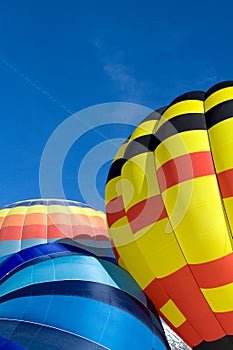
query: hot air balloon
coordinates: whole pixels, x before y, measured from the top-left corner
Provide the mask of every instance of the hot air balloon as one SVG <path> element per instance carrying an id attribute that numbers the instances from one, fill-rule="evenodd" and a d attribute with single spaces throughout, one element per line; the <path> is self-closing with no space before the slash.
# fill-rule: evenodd
<path id="1" fill-rule="evenodd" d="M 38 244 L 60 241 L 84 247 L 99 256 L 108 256 L 114 258 L 109 240 L 108 232 L 106 226 L 106 218 L 104 213 L 94 209 L 85 204 L 73 201 L 53 199 L 37 199 L 18 202 L 6 206 L 0 210 L 0 260 L 8 255 Z"/>
<path id="2" fill-rule="evenodd" d="M 141 289 L 130 275 L 116 264 L 110 254 L 99 257 L 96 251 L 89 250 L 90 244 L 84 249 L 83 239 L 87 242 L 92 239 L 98 239 L 93 233 L 99 234 L 102 239 L 97 242 L 107 241 L 105 219 L 104 214 L 89 207 L 76 202 L 47 200 L 36 201 L 22 202 L 7 207 L 8 213 L 3 208 L 4 218 L 2 227 L 8 227 L 4 233 L 5 250 L 8 254 L 0 264 L 0 349 L 31 350 L 67 350 L 78 349 L 89 350 L 106 349 L 119 350 L 132 348 L 140 350 L 165 350 L 169 348 L 162 326 L 155 309 Z M 9 225 L 16 218 L 21 225 L 22 236 L 10 235 L 10 227 L 17 233 L 19 229 L 17 225 Z M 19 240 L 14 247 L 15 253 L 12 253 L 12 243 L 10 239 Z M 12 208 L 21 208 L 16 213 L 12 214 Z M 23 215 L 24 219 L 20 221 L 19 215 Z M 17 217 L 8 219 L 8 215 Z M 11 244 L 7 250 L 7 241 Z M 78 245 L 80 237 L 82 245 Z M 99 250 L 101 245 L 96 244 Z M 43 240 L 38 243 L 38 238 Z"/>
<path id="3" fill-rule="evenodd" d="M 215 85 L 206 92 L 196 91 L 185 94 L 177 98 L 167 107 L 156 111 L 145 119 L 122 146 L 111 166 L 106 187 L 106 208 L 109 230 L 119 264 L 129 271 L 152 301 L 161 316 L 184 341 L 194 349 L 219 349 L 224 350 L 233 348 L 233 250 L 232 246 L 233 214 L 233 82 L 229 81 Z"/>

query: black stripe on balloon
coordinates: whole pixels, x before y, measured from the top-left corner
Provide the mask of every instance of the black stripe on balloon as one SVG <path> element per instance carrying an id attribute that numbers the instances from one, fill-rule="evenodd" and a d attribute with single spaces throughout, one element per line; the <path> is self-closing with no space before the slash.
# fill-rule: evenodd
<path id="1" fill-rule="evenodd" d="M 232 117 L 233 117 L 233 100 L 229 100 L 221 103 L 215 106 L 209 110 L 205 113 L 206 119 L 207 128 L 209 129 L 215 125 L 223 121 Z"/>
<path id="2" fill-rule="evenodd" d="M 206 99 L 211 95 L 216 92 L 224 88 L 230 87 L 233 86 L 233 81 L 231 80 L 229 81 L 224 81 L 217 84 L 211 87 L 205 94 L 205 99 Z"/>
<path id="3" fill-rule="evenodd" d="M 125 151 L 124 158 L 127 160 L 129 160 L 134 157 L 140 154 L 142 154 L 148 152 L 153 152 L 156 147 L 160 144 L 160 142 L 158 138 L 152 134 L 148 134 L 150 135 L 144 135 L 140 137 L 139 137 L 131 142 L 130 142 Z"/>
<path id="4" fill-rule="evenodd" d="M 190 113 L 177 116 L 165 122 L 157 131 L 155 135 L 151 134 L 142 136 L 135 139 L 129 143 L 125 150 L 124 157 L 113 162 L 109 172 L 107 182 L 108 182 L 112 179 L 121 175 L 121 171 L 123 166 L 127 161 L 136 156 L 148 152 L 154 152 L 157 147 L 165 140 L 170 137 L 180 133 L 192 130 L 206 130 L 206 123 L 205 119 L 204 114 L 198 113 Z"/>
<path id="5" fill-rule="evenodd" d="M 183 94 L 174 99 L 170 104 L 169 107 L 177 103 L 184 101 L 191 100 L 195 100 L 204 101 L 205 96 L 205 92 L 201 91 L 197 90 L 199 91 L 191 91 Z"/>
<path id="6" fill-rule="evenodd" d="M 205 341 L 201 343 L 192 349 L 199 350 L 232 350 L 233 348 L 233 336 L 227 335 L 226 336 L 222 338 L 211 342 L 207 342 Z"/>
<path id="7" fill-rule="evenodd" d="M 170 137 L 180 133 L 192 130 L 206 130 L 206 126 L 204 114 L 198 113 L 192 113 L 188 114 L 185 114 L 177 116 L 165 122 L 157 131 L 154 135 L 148 135 L 140 137 L 131 142 L 127 147 L 124 156 L 127 160 L 137 155 L 148 152 L 154 152 L 156 148 L 160 145 L 160 143 L 164 141 Z"/>
<path id="8" fill-rule="evenodd" d="M 172 118 L 167 121 L 157 130 L 156 135 L 156 136 L 160 142 L 160 143 L 164 141 L 168 138 L 177 134 L 180 133 L 193 130 L 206 130 L 206 124 L 204 114 L 200 113 L 190 113 L 186 114 L 183 114 Z"/>
<path id="9" fill-rule="evenodd" d="M 147 121 L 154 120 L 158 120 L 160 119 L 162 114 L 166 109 L 168 107 L 163 107 L 151 113 L 144 119 L 142 123 L 140 123 L 140 125 L 145 122 Z"/>
<path id="10" fill-rule="evenodd" d="M 19 298 L 36 296 L 47 295 L 54 295 L 77 296 L 94 300 L 108 304 L 124 311 L 132 315 L 143 323 L 153 332 L 157 335 L 162 333 L 158 329 L 152 322 L 151 314 L 148 308 L 135 298 L 123 291 L 109 285 L 103 284 L 97 282 L 76 280 L 68 280 L 63 281 L 57 281 L 41 283 L 36 284 L 24 287 L 20 289 L 0 297 L 0 304 L 12 300 Z"/>
<path id="11" fill-rule="evenodd" d="M 112 164 L 110 168 L 108 176 L 107 181 L 108 182 L 112 179 L 121 175 L 121 170 L 123 166 L 126 161 L 126 159 L 121 158 L 116 160 L 112 163 Z"/>
<path id="12" fill-rule="evenodd" d="M 110 349 L 91 340 L 69 332 L 60 329 L 45 325 L 19 320 L 0 320 L 0 335 L 5 337 L 29 350 L 68 350 L 72 349 L 87 350 L 108 350 Z M 19 347 L 14 349 L 17 350 L 22 348 Z"/>

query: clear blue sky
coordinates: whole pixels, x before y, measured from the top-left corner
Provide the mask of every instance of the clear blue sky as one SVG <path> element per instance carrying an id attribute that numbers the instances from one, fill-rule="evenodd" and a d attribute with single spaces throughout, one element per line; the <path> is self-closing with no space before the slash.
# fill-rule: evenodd
<path id="1" fill-rule="evenodd" d="M 233 4 L 231 0 L 161 1 L 125 1 L 25 0 L 9 0 L 0 2 L 0 79 L 1 143 L 0 206 L 19 200 L 40 197 L 39 182 L 39 166 L 42 153 L 46 143 L 53 131 L 67 118 L 83 109 L 91 106 L 109 102 L 129 102 L 155 109 L 165 105 L 178 95 L 190 90 L 204 90 L 219 81 L 233 79 L 233 38 L 232 20 Z M 67 156 L 64 164 L 63 185 L 66 197 L 82 201 L 77 186 L 77 171 L 74 167 L 79 156 L 74 146 Z M 99 192 L 103 193 L 104 181 L 107 165 L 100 168 L 98 182 Z M 111 123 L 120 122 L 114 115 L 109 117 Z M 127 128 L 118 134 L 122 137 L 131 129 Z M 98 133 L 94 133 L 90 139 L 98 139 Z M 50 195 L 57 197 L 55 191 Z"/>

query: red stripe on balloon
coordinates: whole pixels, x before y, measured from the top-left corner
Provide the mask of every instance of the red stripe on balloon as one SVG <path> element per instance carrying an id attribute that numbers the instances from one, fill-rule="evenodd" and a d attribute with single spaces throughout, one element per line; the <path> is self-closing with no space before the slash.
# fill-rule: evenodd
<path id="1" fill-rule="evenodd" d="M 159 311 L 160 308 L 169 301 L 170 297 L 169 296 L 166 292 L 160 280 L 156 279 L 154 279 L 144 290 L 146 294 L 151 300 L 155 306 L 158 311 L 160 315 L 166 322 L 177 334 L 181 336 L 184 341 L 186 341 L 187 344 L 192 347 L 197 345 L 201 343 L 203 340 L 200 336 L 193 328 L 187 320 L 178 327 L 177 328 L 160 312 Z"/>
<path id="2" fill-rule="evenodd" d="M 114 198 L 114 199 L 107 203 L 106 208 L 107 220 L 109 228 L 110 227 L 117 221 L 126 215 L 125 208 L 124 210 L 124 205 L 123 201 L 122 196 L 121 196 Z"/>
<path id="3" fill-rule="evenodd" d="M 191 270 L 193 273 L 197 282 L 201 288 L 216 288 L 233 282 L 233 253 L 229 254 L 213 261 L 193 265 L 189 265 Z"/>
<path id="4" fill-rule="evenodd" d="M 221 338 L 225 335 L 214 314 L 205 299 L 195 279 L 188 266 L 187 265 L 170 275 L 163 278 L 158 279 L 160 285 L 164 290 L 164 295 L 167 294 L 188 321 L 199 335 L 202 338 L 206 340 L 211 341 Z M 157 298 L 155 294 L 153 301 Z M 159 284 L 153 281 L 152 284 L 154 283 Z"/>
<path id="5" fill-rule="evenodd" d="M 233 316 L 233 311 L 227 311 L 229 312 L 215 313 L 216 317 L 219 321 L 221 324 L 223 328 L 226 333 L 232 335 Z"/>
<path id="6" fill-rule="evenodd" d="M 19 226 L 11 226 L 3 227 L 0 231 L 0 241 L 11 240 L 23 240 L 36 238 L 49 239 L 59 238 L 86 239 L 95 238 L 95 240 L 102 240 L 109 241 L 108 232 L 106 228 L 93 228 L 89 226 L 83 225 L 79 225 L 71 227 L 70 225 L 56 224 L 58 225 L 28 225 L 23 227 Z"/>
<path id="7" fill-rule="evenodd" d="M 161 191 L 162 192 L 171 187 L 180 183 L 187 181 L 191 179 L 200 177 L 214 174 L 215 172 L 211 155 L 210 151 L 206 151 L 202 152 L 197 152 L 183 155 L 170 160 L 162 165 L 157 172 L 158 179 Z"/>
<path id="8" fill-rule="evenodd" d="M 188 266 L 187 265 L 175 272 L 169 276 L 160 279 L 160 281 L 165 290 L 168 291 L 170 297 L 184 316 L 189 321 L 192 326 L 202 338 L 206 340 L 211 341 L 221 338 L 225 335 L 222 328 L 216 320 L 215 316 L 205 299 L 201 291 Z M 202 320 L 200 323 L 200 319 Z"/>
<path id="9" fill-rule="evenodd" d="M 193 347 L 199 345 L 203 340 L 200 336 L 193 328 L 191 324 L 187 321 L 185 321 L 182 325 L 177 328 L 171 326 L 172 329 L 191 347 Z"/>
<path id="10" fill-rule="evenodd" d="M 222 172 L 217 175 L 221 192 L 223 198 L 233 197 L 233 169 L 229 169 L 227 170 Z"/>
<path id="11" fill-rule="evenodd" d="M 145 294 L 149 297 L 155 306 L 158 311 L 163 305 L 167 303 L 170 298 L 169 296 L 164 289 L 159 279 L 155 278 L 144 290 Z"/>
<path id="12" fill-rule="evenodd" d="M 5 226 L 7 227 L 2 227 L 0 231 L 0 241 L 13 240 L 21 240 L 22 234 L 22 227 L 20 226 Z"/>
<path id="13" fill-rule="evenodd" d="M 150 225 L 167 217 L 167 214 L 161 195 L 157 195 L 152 197 L 151 197 L 144 200 L 138 203 L 132 207 L 127 211 L 127 217 L 130 224 L 130 226 L 134 234 L 135 233 L 137 232 L 141 229 Z"/>

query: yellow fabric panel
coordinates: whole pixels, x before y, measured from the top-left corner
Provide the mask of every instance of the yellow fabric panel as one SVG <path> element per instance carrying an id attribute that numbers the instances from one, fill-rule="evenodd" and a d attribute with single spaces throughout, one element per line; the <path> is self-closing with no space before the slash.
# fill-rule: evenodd
<path id="1" fill-rule="evenodd" d="M 225 216 L 220 197 L 217 182 L 214 174 L 188 181 L 172 187 L 166 191 L 163 196 L 165 199 L 165 206 L 167 210 L 172 227 L 179 243 L 188 263 L 192 264 L 210 261 L 221 257 L 231 252 L 232 248 Z"/>
<path id="2" fill-rule="evenodd" d="M 142 136 L 150 134 L 153 134 L 156 129 L 156 125 L 158 124 L 158 120 L 150 120 L 143 122 L 138 126 L 137 127 L 132 134 L 130 138 L 130 141 L 134 140 L 139 137 Z"/>
<path id="3" fill-rule="evenodd" d="M 211 146 L 212 153 L 214 161 L 215 167 L 218 173 L 228 169 L 233 168 L 233 159 L 232 155 L 233 151 L 233 118 L 229 118 L 215 125 L 210 129 L 208 129 Z"/>
<path id="4" fill-rule="evenodd" d="M 233 87 L 227 87 L 217 91 L 211 95 L 205 100 L 204 104 L 205 112 L 217 105 L 225 101 L 233 99 Z"/>
<path id="5" fill-rule="evenodd" d="M 187 264 L 176 238 L 173 232 L 167 232 L 169 223 L 167 218 L 163 219 L 137 232 L 135 236 L 139 248 L 143 255 L 145 260 L 150 267 L 154 274 L 157 278 L 161 278 L 167 276 L 181 268 Z"/>
<path id="6" fill-rule="evenodd" d="M 157 147 L 155 151 L 156 163 L 160 166 L 170 160 L 182 155 L 195 152 L 206 151 L 210 149 L 206 130 L 192 130 L 188 131 L 174 135 L 165 140 Z"/>
<path id="7" fill-rule="evenodd" d="M 186 320 L 186 318 L 185 317 L 177 307 L 174 302 L 170 299 L 169 301 L 160 308 L 160 311 L 176 328 L 182 325 Z"/>
<path id="8" fill-rule="evenodd" d="M 9 213 L 11 209 L 9 208 L 4 208 L 6 209 L 1 209 L 0 212 L 0 216 L 1 218 L 7 216 Z"/>
<path id="9" fill-rule="evenodd" d="M 146 262 L 144 252 L 142 252 L 139 248 L 137 244 L 137 241 L 132 241 L 130 244 L 124 245 L 117 247 L 118 254 L 119 254 L 121 258 L 119 261 L 119 265 L 123 261 L 122 267 L 124 267 L 134 278 L 142 289 L 144 289 L 154 280 L 155 276 L 152 269 L 150 267 Z"/>
<path id="10" fill-rule="evenodd" d="M 127 269 L 124 263 L 124 262 L 121 257 L 119 257 L 118 262 L 119 266 L 120 266 L 127 271 Z"/>
<path id="11" fill-rule="evenodd" d="M 123 143 L 117 152 L 116 157 L 115 155 L 114 160 L 116 160 L 122 158 L 123 158 L 125 151 L 126 148 L 129 142 L 129 140 L 127 140 L 124 144 Z"/>
<path id="12" fill-rule="evenodd" d="M 204 108 L 203 101 L 197 100 L 184 100 L 168 107 L 162 115 L 162 116 L 158 124 L 158 128 L 162 125 L 168 120 L 172 119 L 172 118 L 183 114 L 192 113 L 204 113 Z"/>
<path id="13" fill-rule="evenodd" d="M 113 239 L 114 243 L 114 244 L 117 248 L 128 244 L 135 240 L 130 226 L 128 222 L 127 217 L 122 217 L 122 218 L 115 222 L 113 224 L 109 230 L 109 236 Z"/>
<path id="14" fill-rule="evenodd" d="M 152 197 L 160 192 L 158 184 L 155 173 L 154 156 L 152 152 L 148 152 L 137 155 L 126 162 L 122 168 L 122 179 L 125 179 L 121 183 L 121 188 L 122 190 L 124 203 L 126 210 L 145 199 Z"/>
<path id="15" fill-rule="evenodd" d="M 121 177 L 119 176 L 117 177 L 116 177 L 107 182 L 107 183 L 105 187 L 105 202 L 107 203 L 113 199 L 119 196 L 121 192 L 120 189 L 120 185 Z M 129 140 L 121 146 L 118 151 L 114 159 L 115 162 L 118 159 L 123 158 L 125 151 L 126 148 L 129 142 Z"/>
<path id="16" fill-rule="evenodd" d="M 26 207 L 27 216 L 28 214 L 39 213 L 46 214 L 47 212 L 46 206 L 42 205 L 33 205 Z"/>
<path id="17" fill-rule="evenodd" d="M 105 192 L 105 198 L 106 204 L 115 198 L 117 198 L 120 194 L 121 196 L 121 185 L 120 185 L 122 180 L 121 177 L 115 177 L 106 183 Z"/>
<path id="18" fill-rule="evenodd" d="M 231 283 L 220 287 L 208 289 L 201 289 L 201 290 L 205 297 L 212 310 L 215 312 L 225 312 L 232 311 L 233 309 L 233 297 L 232 299 L 233 291 L 233 283 Z"/>
<path id="19" fill-rule="evenodd" d="M 227 197 L 229 198 L 224 198 L 223 200 L 224 206 L 226 210 L 228 221 L 230 225 L 232 232 L 233 230 L 233 197 Z"/>
<path id="20" fill-rule="evenodd" d="M 26 214 L 29 207 L 27 206 L 18 206 L 20 207 L 16 207 L 10 208 L 10 211 L 8 211 L 8 215 L 21 214 L 25 215 Z"/>
<path id="21" fill-rule="evenodd" d="M 91 208 L 86 208 L 75 206 L 70 206 L 52 205 L 47 205 L 46 208 L 48 214 L 57 213 L 61 213 L 71 215 L 69 214 L 73 214 L 77 215 L 78 214 L 90 216 L 94 216 L 98 215 L 98 211 L 95 210 Z"/>

